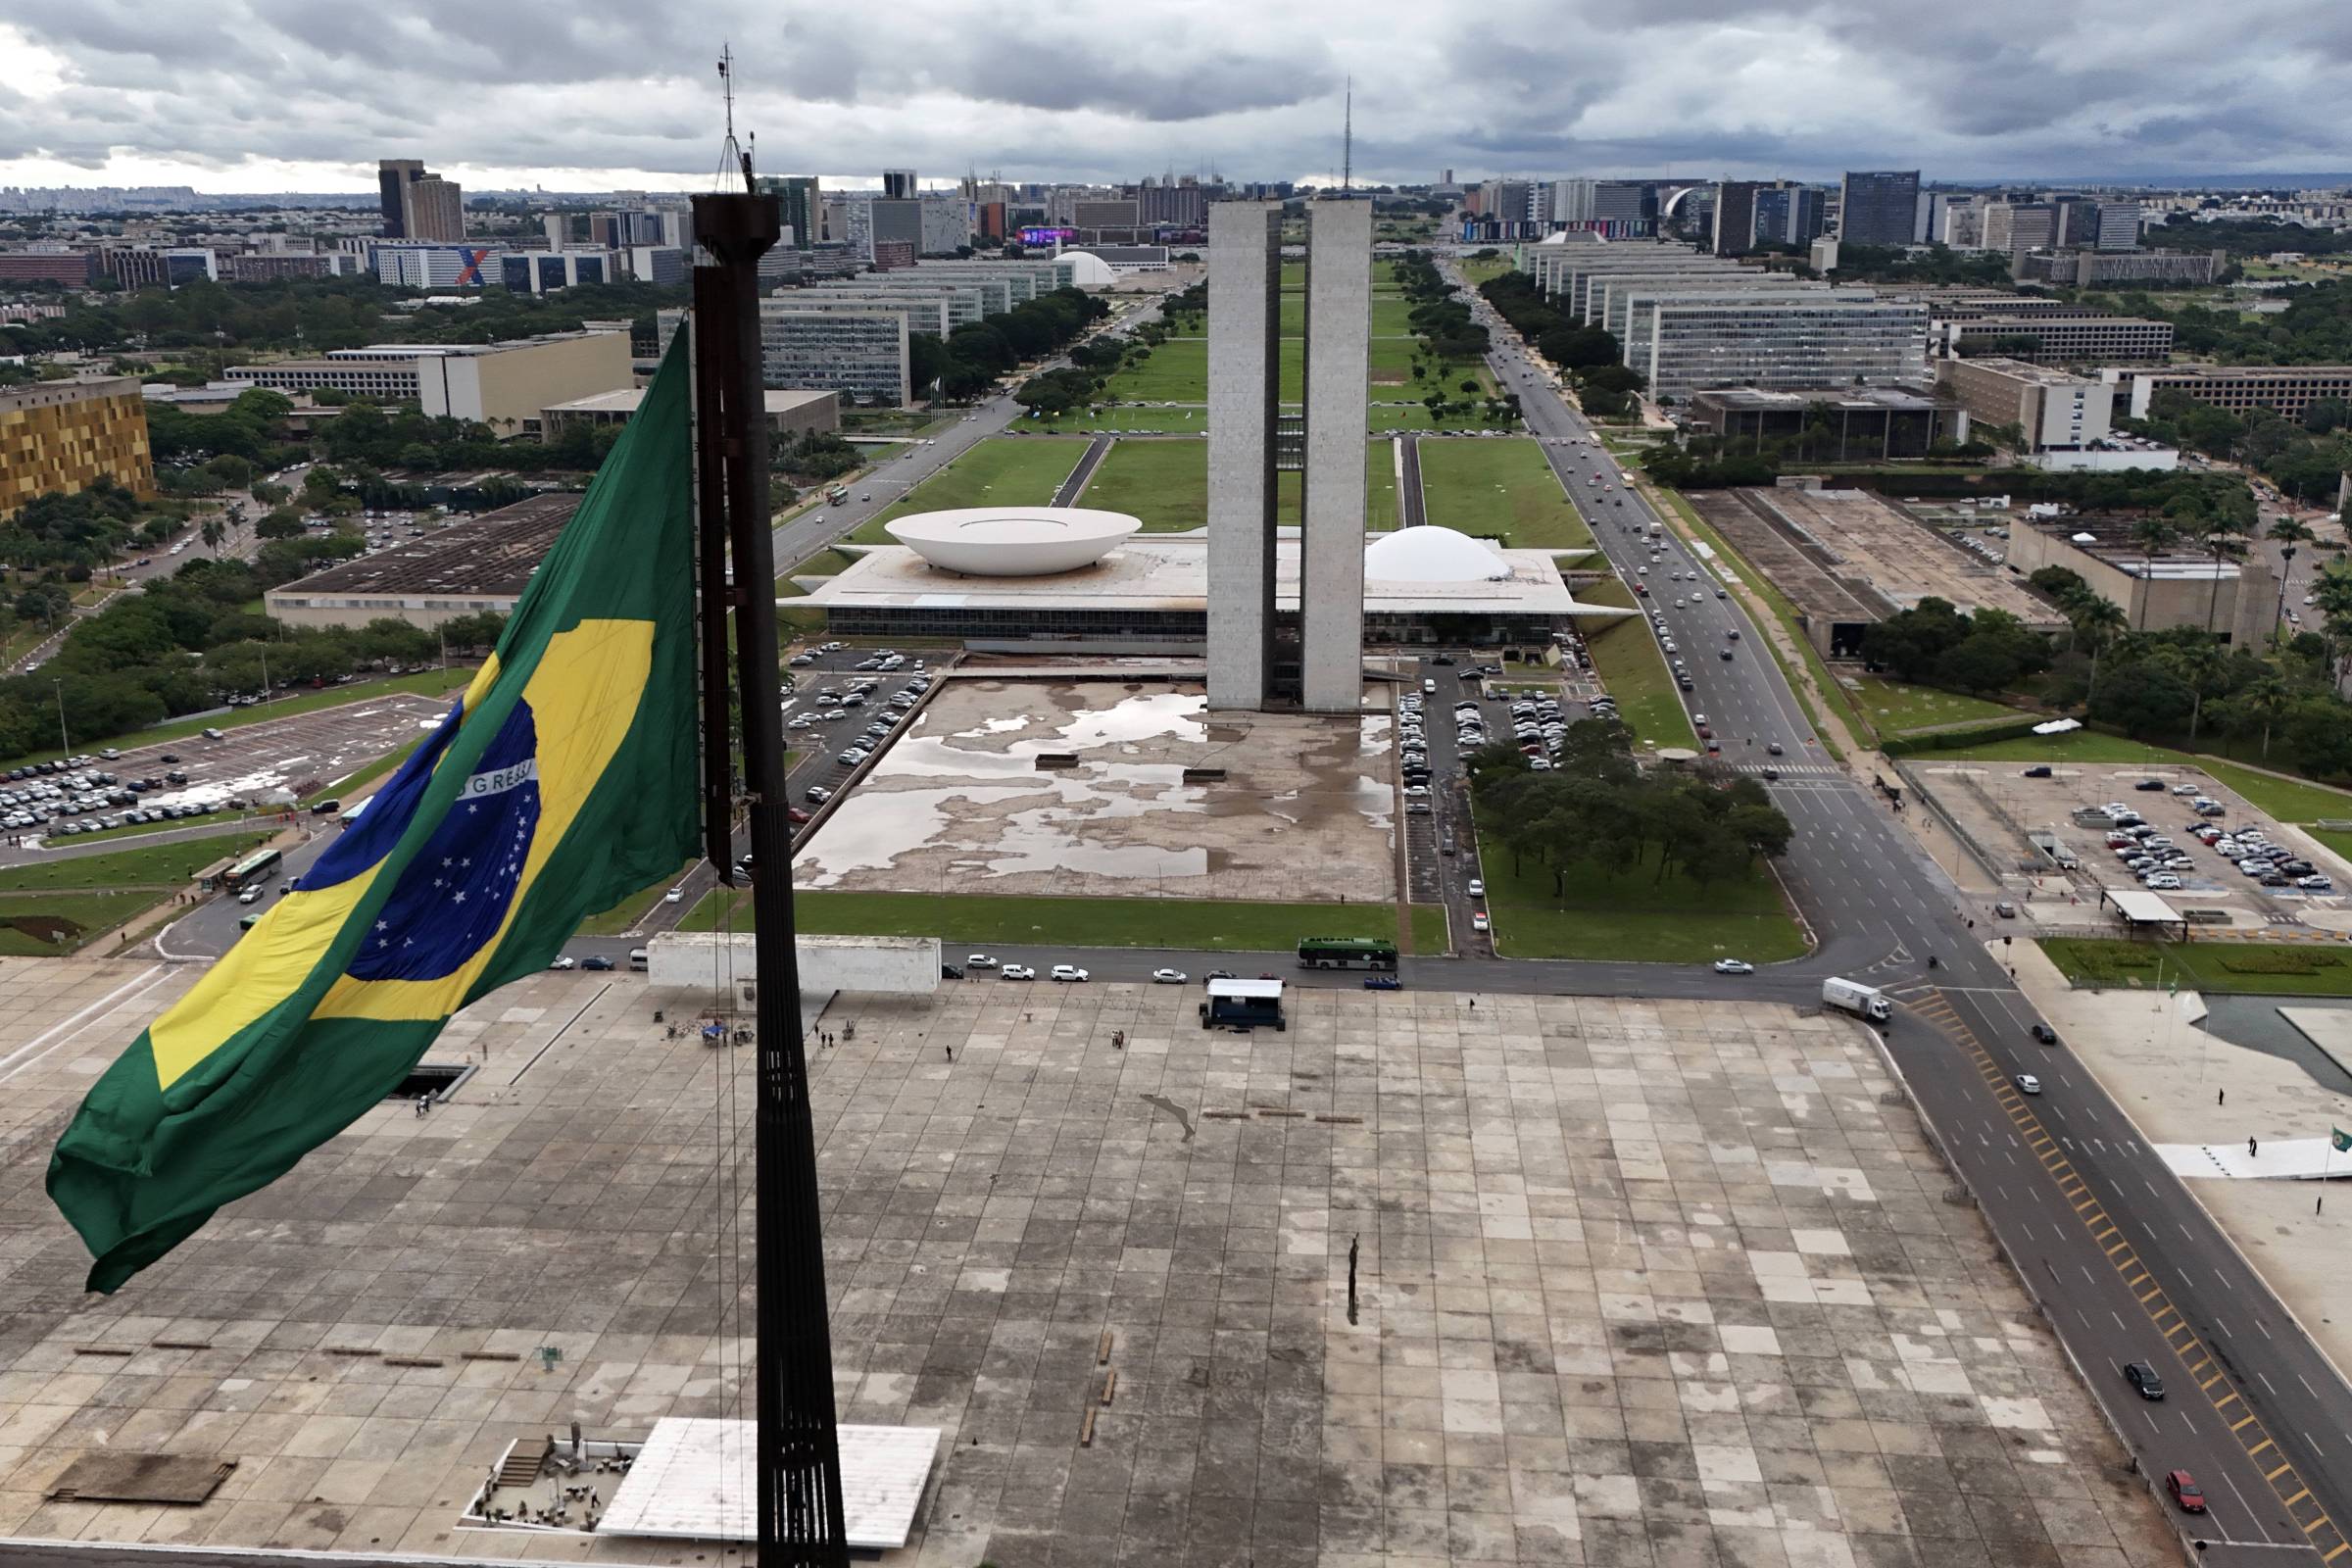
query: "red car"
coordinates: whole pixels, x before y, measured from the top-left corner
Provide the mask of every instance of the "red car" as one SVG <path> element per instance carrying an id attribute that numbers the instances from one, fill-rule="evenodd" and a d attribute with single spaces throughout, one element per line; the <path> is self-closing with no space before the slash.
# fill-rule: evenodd
<path id="1" fill-rule="evenodd" d="M 2166 1478 L 2166 1490 L 2184 1513 L 2206 1513 L 2206 1503 L 2201 1492 L 2191 1475 L 2184 1470 L 2176 1469 L 2169 1472 Z"/>
<path id="2" fill-rule="evenodd" d="M 1645 583 L 1636 583 L 1635 590 L 1640 597 L 1648 597 L 1648 590 Z"/>
<path id="3" fill-rule="evenodd" d="M 788 822 L 795 824 L 804 824 L 812 819 L 809 812 L 800 808 L 788 808 Z"/>

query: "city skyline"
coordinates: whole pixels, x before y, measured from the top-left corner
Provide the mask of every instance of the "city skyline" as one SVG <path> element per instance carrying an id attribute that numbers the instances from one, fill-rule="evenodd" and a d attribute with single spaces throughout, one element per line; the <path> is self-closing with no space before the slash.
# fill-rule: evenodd
<path id="1" fill-rule="evenodd" d="M 2179 3 L 2088 10 L 2056 14 L 2008 0 L 1894 29 L 1861 5 L 1690 1 L 1638 16 L 1610 0 L 1576 0 L 1571 15 L 1457 26 L 1401 4 L 1270 13 L 1214 5 L 1173 15 L 1068 20 L 1046 36 L 970 27 L 961 7 L 912 0 L 887 36 L 829 10 L 794 15 L 782 39 L 771 17 L 722 6 L 705 22 L 710 37 L 681 42 L 646 19 L 529 4 L 453 18 L 304 13 L 281 24 L 267 8 L 230 5 L 195 24 L 104 5 L 0 23 L 13 79 L 0 93 L 0 185 L 187 184 L 209 193 L 368 189 L 385 119 L 409 122 L 434 93 L 465 91 L 469 112 L 434 119 L 417 151 L 469 188 L 692 189 L 711 178 L 717 104 L 709 62 L 730 36 L 740 61 L 739 125 L 760 132 L 760 167 L 857 183 L 903 166 L 943 181 L 973 168 L 1022 180 L 1110 180 L 1158 170 L 1310 182 L 1339 172 L 1342 83 L 1354 77 L 1357 179 L 1397 183 L 1511 172 L 1833 178 L 1845 168 L 1922 168 L 1931 180 L 2251 175 L 2352 168 L 2352 133 L 2324 109 L 2352 43 L 2352 19 L 2315 0 L 2270 0 L 2249 8 L 2230 44 L 2211 37 L 2209 14 Z M 909 68 L 895 39 L 934 39 Z"/>

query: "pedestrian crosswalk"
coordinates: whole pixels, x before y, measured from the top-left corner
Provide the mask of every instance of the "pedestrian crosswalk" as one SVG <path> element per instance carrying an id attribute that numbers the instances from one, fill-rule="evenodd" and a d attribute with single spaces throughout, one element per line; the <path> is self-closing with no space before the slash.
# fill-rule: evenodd
<path id="1" fill-rule="evenodd" d="M 1732 771 L 1745 774 L 1760 775 L 1770 768 L 1784 778 L 1844 777 L 1842 770 L 1835 765 L 1823 764 L 1765 762 L 1744 763 L 1730 764 Z"/>

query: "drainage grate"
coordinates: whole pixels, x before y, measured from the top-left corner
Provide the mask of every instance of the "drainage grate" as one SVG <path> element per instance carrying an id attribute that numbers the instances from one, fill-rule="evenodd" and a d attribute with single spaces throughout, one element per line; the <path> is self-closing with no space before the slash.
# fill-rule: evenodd
<path id="1" fill-rule="evenodd" d="M 477 1070 L 477 1064 L 420 1063 L 412 1069 L 386 1097 L 387 1101 L 414 1102 L 421 1096 L 443 1101 Z"/>

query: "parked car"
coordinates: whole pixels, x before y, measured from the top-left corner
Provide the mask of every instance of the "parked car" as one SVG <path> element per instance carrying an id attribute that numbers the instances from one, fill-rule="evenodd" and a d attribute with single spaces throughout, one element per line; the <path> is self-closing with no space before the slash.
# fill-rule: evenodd
<path id="1" fill-rule="evenodd" d="M 965 971 L 962 967 L 953 963 L 943 963 L 941 967 L 941 975 L 943 979 L 960 979 L 965 977 Z"/>
<path id="2" fill-rule="evenodd" d="M 1362 983 L 1363 989 L 1378 991 L 1396 991 L 1401 989 L 1401 982 L 1396 976 L 1390 974 L 1376 974 L 1365 977 Z"/>
<path id="3" fill-rule="evenodd" d="M 591 956 L 580 960 L 579 967 L 585 971 L 612 971 L 615 966 L 613 961 L 608 957 L 597 956 Z"/>
<path id="4" fill-rule="evenodd" d="M 998 967 L 998 960 L 993 956 L 983 953 L 976 953 L 968 956 L 964 962 L 967 968 L 978 970 Z"/>
<path id="5" fill-rule="evenodd" d="M 1152 977 L 1152 982 L 1156 984 L 1182 984 L 1187 982 L 1188 977 L 1184 971 L 1164 967 L 1153 970 Z"/>
<path id="6" fill-rule="evenodd" d="M 550 964 L 549 969 L 556 971 L 568 971 L 577 968 L 577 961 L 568 955 L 557 956 Z"/>
<path id="7" fill-rule="evenodd" d="M 1033 981 L 1036 977 L 1035 968 L 1025 965 L 1008 963 L 1003 966 L 1000 972 L 1002 977 L 1006 980 Z"/>
<path id="8" fill-rule="evenodd" d="M 1725 957 L 1714 961 L 1712 966 L 1715 973 L 1729 975 L 1750 975 L 1754 973 L 1753 963 L 1734 957 Z"/>
<path id="9" fill-rule="evenodd" d="M 1088 981 L 1089 973 L 1083 968 L 1068 964 L 1056 964 L 1052 967 L 1051 978 L 1055 981 L 1081 983 Z"/>
<path id="10" fill-rule="evenodd" d="M 2036 764 L 2028 768 L 2023 771 L 2023 776 L 2029 778 L 2049 778 L 2053 776 L 2053 768 L 2047 764 Z"/>

